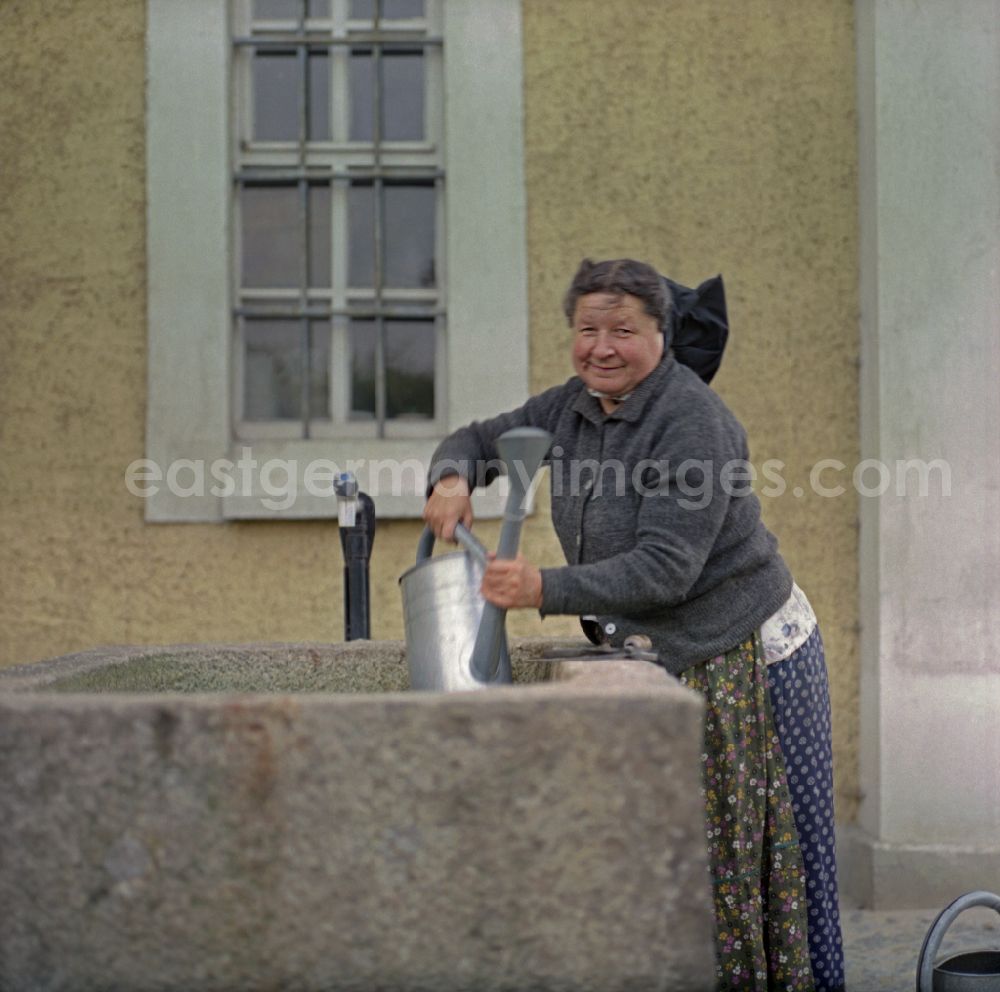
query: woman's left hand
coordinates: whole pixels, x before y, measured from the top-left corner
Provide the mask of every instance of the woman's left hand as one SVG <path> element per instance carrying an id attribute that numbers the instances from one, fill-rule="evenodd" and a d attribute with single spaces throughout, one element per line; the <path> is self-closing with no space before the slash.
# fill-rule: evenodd
<path id="1" fill-rule="evenodd" d="M 485 571 L 481 589 L 484 599 L 503 609 L 522 608 L 540 608 L 542 604 L 542 578 L 540 570 L 525 559 L 519 554 L 516 559 L 500 560 L 491 553 L 489 562 Z"/>

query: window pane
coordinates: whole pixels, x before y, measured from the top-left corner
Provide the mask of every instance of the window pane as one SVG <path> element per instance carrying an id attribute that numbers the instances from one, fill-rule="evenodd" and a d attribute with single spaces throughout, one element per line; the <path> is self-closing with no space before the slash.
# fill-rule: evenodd
<path id="1" fill-rule="evenodd" d="M 350 419 L 361 420 L 373 419 L 376 414 L 375 370 L 375 348 L 376 322 L 369 320 L 351 320 L 349 333 L 351 360 L 350 395 Z"/>
<path id="2" fill-rule="evenodd" d="M 317 18 L 328 19 L 330 16 L 330 0 L 308 0 L 307 11 L 308 18 Z"/>
<path id="3" fill-rule="evenodd" d="M 254 0 L 253 13 L 254 18 L 260 20 L 297 20 L 301 17 L 303 8 L 302 0 Z"/>
<path id="4" fill-rule="evenodd" d="M 424 55 L 419 52 L 386 52 L 382 58 L 382 141 L 422 140 L 424 136 Z M 374 58 L 369 49 L 352 49 L 349 78 L 350 98 L 350 140 L 370 142 L 374 140 L 374 107 L 375 77 Z"/>
<path id="5" fill-rule="evenodd" d="M 311 321 L 310 326 L 310 394 L 309 401 L 311 419 L 330 420 L 329 374 L 330 362 L 330 325 L 328 321 Z"/>
<path id="6" fill-rule="evenodd" d="M 386 53 L 383 59 L 383 140 L 422 140 L 424 136 L 424 59 L 421 52 Z"/>
<path id="7" fill-rule="evenodd" d="M 245 343 L 244 420 L 266 420 L 299 419 L 301 415 L 302 352 L 300 323 L 296 321 L 277 321 L 247 320 L 244 326 Z"/>
<path id="8" fill-rule="evenodd" d="M 382 0 L 382 16 L 386 19 L 396 19 L 419 18 L 424 16 L 424 0 Z"/>
<path id="9" fill-rule="evenodd" d="M 424 0 L 382 0 L 381 17 L 386 20 L 397 19 L 420 18 L 424 16 Z M 352 0 L 350 15 L 352 19 L 365 19 L 370 20 L 374 17 L 375 7 L 375 0 Z"/>
<path id="10" fill-rule="evenodd" d="M 308 108 L 309 106 L 308 139 L 314 141 L 330 140 L 331 135 L 330 126 L 330 59 L 326 53 L 310 52 L 308 57 L 309 79 Z"/>
<path id="11" fill-rule="evenodd" d="M 386 186 L 384 190 L 385 256 L 384 263 L 385 285 L 395 288 L 432 287 L 436 285 L 434 252 L 436 191 L 434 186 Z"/>
<path id="12" fill-rule="evenodd" d="M 352 49 L 349 64 L 350 115 L 349 140 L 371 142 L 374 136 L 373 106 L 374 96 L 374 63 L 370 50 L 360 49 Z"/>
<path id="13" fill-rule="evenodd" d="M 328 184 L 310 184 L 308 188 L 309 194 L 308 206 L 309 212 L 309 256 L 308 261 L 310 288 L 329 288 L 331 284 L 331 203 L 330 188 Z"/>
<path id="14" fill-rule="evenodd" d="M 256 51 L 253 57 L 253 138 L 260 141 L 297 141 L 299 134 L 300 101 L 302 97 L 302 87 L 297 56 L 293 53 L 282 52 L 276 53 Z"/>
<path id="15" fill-rule="evenodd" d="M 385 326 L 386 344 L 386 419 L 424 420 L 434 417 L 435 324 L 429 321 L 387 321 Z"/>
<path id="16" fill-rule="evenodd" d="M 374 283 L 374 192 L 372 184 L 352 184 L 349 189 L 348 199 L 349 249 L 348 282 L 351 287 L 372 287 Z"/>
<path id="17" fill-rule="evenodd" d="M 242 186 L 240 196 L 242 239 L 242 285 L 246 288 L 298 288 L 301 283 L 301 232 L 298 189 L 294 186 Z"/>

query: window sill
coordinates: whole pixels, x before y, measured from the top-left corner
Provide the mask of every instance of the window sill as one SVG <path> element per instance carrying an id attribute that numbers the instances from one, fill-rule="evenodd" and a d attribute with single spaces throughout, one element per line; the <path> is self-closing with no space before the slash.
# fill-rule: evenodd
<path id="1" fill-rule="evenodd" d="M 181 459 L 159 469 L 157 478 L 139 479 L 138 487 L 156 498 L 147 501 L 146 518 L 151 522 L 174 522 L 204 520 L 295 519 L 337 519 L 338 509 L 333 484 L 340 472 L 353 472 L 361 491 L 373 497 L 377 517 L 384 519 L 420 519 L 424 505 L 428 469 L 437 440 L 319 440 L 306 441 L 284 441 L 232 442 L 225 456 L 210 461 Z M 473 496 L 474 513 L 480 520 L 501 517 L 508 487 L 503 478 Z"/>

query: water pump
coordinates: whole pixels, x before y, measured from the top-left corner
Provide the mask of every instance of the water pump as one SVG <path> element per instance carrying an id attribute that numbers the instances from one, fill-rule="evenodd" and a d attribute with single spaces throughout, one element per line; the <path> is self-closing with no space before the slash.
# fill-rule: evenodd
<path id="1" fill-rule="evenodd" d="M 338 523 L 344 562 L 343 586 L 344 596 L 345 640 L 370 639 L 370 627 L 369 564 L 375 532 L 375 513 L 373 500 L 366 494 L 359 491 L 357 481 L 352 472 L 340 473 L 334 482 L 334 488 L 338 501 Z"/>

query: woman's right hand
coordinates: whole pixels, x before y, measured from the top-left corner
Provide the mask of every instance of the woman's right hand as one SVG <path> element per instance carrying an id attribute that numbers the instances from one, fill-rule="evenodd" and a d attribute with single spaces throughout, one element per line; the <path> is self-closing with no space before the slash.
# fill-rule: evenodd
<path id="1" fill-rule="evenodd" d="M 434 487 L 424 507 L 423 518 L 438 540 L 454 541 L 454 532 L 456 524 L 460 522 L 467 528 L 472 528 L 473 517 L 470 488 L 466 479 L 458 475 L 450 475 L 440 480 Z"/>

